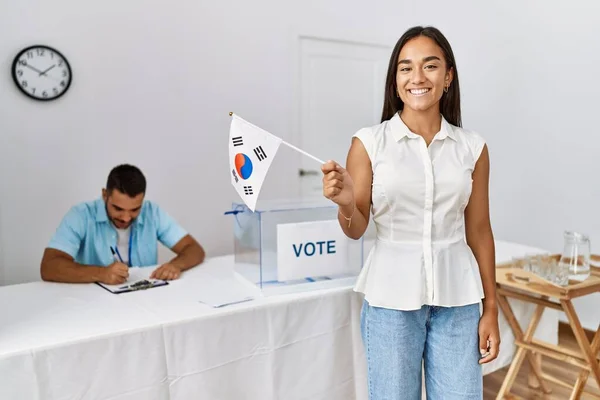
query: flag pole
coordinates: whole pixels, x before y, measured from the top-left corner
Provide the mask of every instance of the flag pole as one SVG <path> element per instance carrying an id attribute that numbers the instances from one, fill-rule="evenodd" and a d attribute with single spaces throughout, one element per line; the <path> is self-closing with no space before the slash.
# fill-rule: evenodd
<path id="1" fill-rule="evenodd" d="M 314 156 L 290 144 L 282 140 L 281 143 L 302 154 L 322 164 L 326 163 L 325 162 Z M 233 112 L 229 112 L 229 116 L 233 116 Z"/>
<path id="2" fill-rule="evenodd" d="M 314 156 L 292 145 L 282 140 L 282 144 L 283 144 L 297 151 L 318 162 L 322 164 L 326 163 L 325 162 Z"/>

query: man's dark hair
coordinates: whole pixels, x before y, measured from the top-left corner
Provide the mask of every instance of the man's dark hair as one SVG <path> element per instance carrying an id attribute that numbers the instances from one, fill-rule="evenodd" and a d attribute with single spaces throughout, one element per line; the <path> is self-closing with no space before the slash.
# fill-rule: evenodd
<path id="1" fill-rule="evenodd" d="M 114 167 L 109 174 L 107 181 L 106 189 L 109 195 L 110 195 L 115 188 L 120 192 L 125 194 L 132 198 L 138 195 L 146 192 L 146 180 L 140 169 L 132 165 L 124 164 Z"/>

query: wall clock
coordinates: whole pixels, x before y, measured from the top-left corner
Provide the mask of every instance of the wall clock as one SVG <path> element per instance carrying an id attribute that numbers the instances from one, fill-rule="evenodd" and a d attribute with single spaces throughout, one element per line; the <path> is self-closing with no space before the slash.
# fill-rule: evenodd
<path id="1" fill-rule="evenodd" d="M 65 94 L 69 88 L 72 80 L 72 72 L 69 64 L 66 58 L 58 51 L 50 47 L 42 45 L 34 45 L 21 50 L 14 59 L 12 67 L 12 73 L 13 79 L 18 88 L 26 95 L 36 100 L 45 101 L 55 100 Z"/>

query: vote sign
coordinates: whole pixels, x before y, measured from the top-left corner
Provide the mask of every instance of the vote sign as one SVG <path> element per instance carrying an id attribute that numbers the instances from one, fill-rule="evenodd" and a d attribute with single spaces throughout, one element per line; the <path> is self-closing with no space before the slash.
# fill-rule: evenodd
<path id="1" fill-rule="evenodd" d="M 341 274 L 348 269 L 348 243 L 350 239 L 345 236 L 337 220 L 326 220 L 297 223 L 277 224 L 277 272 L 279 281 L 284 281 L 314 277 L 333 276 Z"/>

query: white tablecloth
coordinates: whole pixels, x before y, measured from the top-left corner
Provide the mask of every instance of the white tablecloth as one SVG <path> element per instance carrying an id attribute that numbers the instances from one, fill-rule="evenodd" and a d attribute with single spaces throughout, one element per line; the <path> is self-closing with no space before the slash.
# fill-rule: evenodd
<path id="1" fill-rule="evenodd" d="M 218 400 L 302 400 L 333 400 L 366 399 L 364 354 L 359 331 L 362 298 L 348 285 L 280 296 L 261 297 L 253 301 L 216 309 L 198 302 L 199 294 L 207 285 L 226 285 L 236 283 L 232 270 L 232 256 L 209 259 L 203 266 L 184 273 L 181 279 L 161 288 L 118 295 L 111 294 L 96 285 L 77 285 L 37 282 L 0 288 L 0 399 L 31 400 L 43 399 L 180 400 L 195 399 Z M 502 351 L 498 360 L 483 367 L 485 374 L 509 364 L 512 357 L 513 337 L 505 321 L 501 317 Z M 540 250 L 499 241 L 497 245 L 497 260 L 501 261 Z M 556 313 L 545 314 L 537 336 L 552 343 L 557 341 L 558 319 Z M 511 301 L 521 322 L 525 324 L 534 309 L 529 304 Z M 248 288 L 249 293 L 257 293 L 256 289 Z"/>

